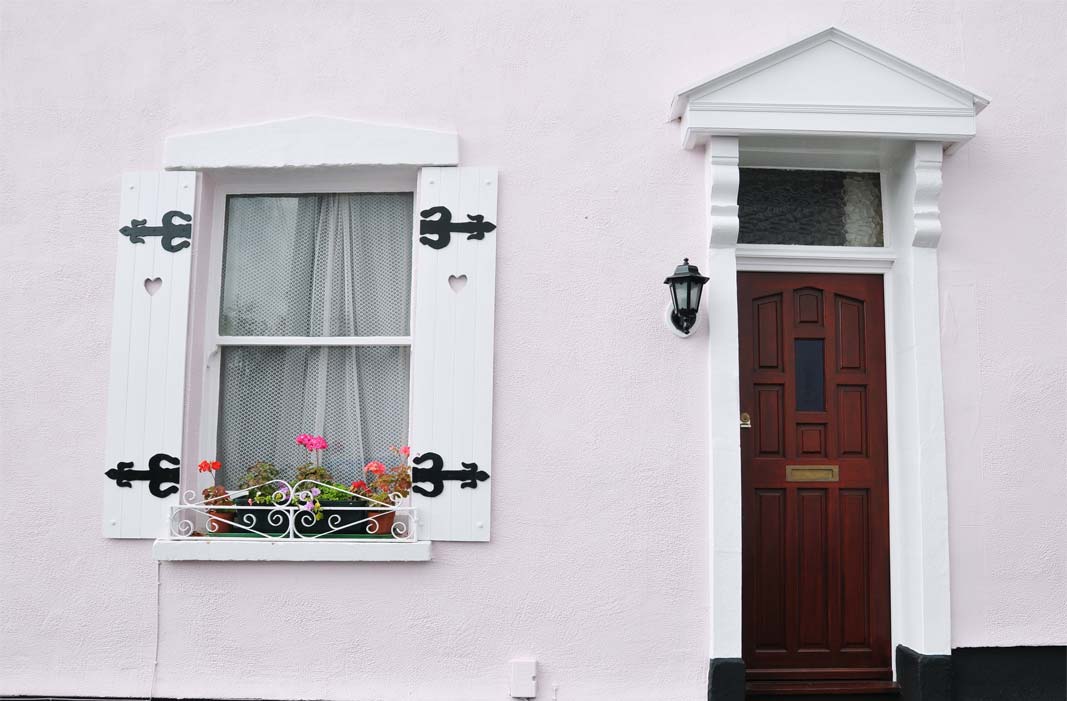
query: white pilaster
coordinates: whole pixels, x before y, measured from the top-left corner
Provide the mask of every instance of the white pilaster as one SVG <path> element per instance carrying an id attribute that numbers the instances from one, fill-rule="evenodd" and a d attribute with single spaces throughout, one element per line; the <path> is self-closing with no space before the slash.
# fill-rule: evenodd
<path id="1" fill-rule="evenodd" d="M 892 226 L 890 237 L 898 254 L 887 294 L 893 340 L 889 352 L 891 386 L 890 415 L 891 444 L 890 481 L 893 632 L 894 644 L 903 644 L 923 654 L 950 654 L 951 634 L 947 476 L 940 334 L 940 314 L 937 247 L 942 233 L 938 200 L 941 188 L 942 147 L 940 143 L 914 142 L 891 174 L 887 186 Z"/>
<path id="2" fill-rule="evenodd" d="M 921 573 L 922 607 L 921 647 L 910 645 L 914 650 L 928 654 L 950 654 L 951 638 L 947 475 L 942 367 L 940 341 L 940 305 L 937 246 L 942 235 L 938 200 L 941 189 L 942 148 L 939 143 L 915 142 L 911 165 L 915 174 L 911 280 L 914 305 L 910 315 L 914 328 L 914 358 L 916 391 L 915 426 L 918 459 L 917 463 L 920 491 L 915 497 L 920 509 L 923 560 Z"/>
<path id="3" fill-rule="evenodd" d="M 707 226 L 709 249 L 707 274 L 710 279 L 704 294 L 708 326 L 710 452 L 709 484 L 710 650 L 710 658 L 741 657 L 741 465 L 739 411 L 739 390 L 736 246 L 739 228 L 737 197 L 739 178 L 739 143 L 736 137 L 715 136 L 708 139 L 705 161 Z"/>

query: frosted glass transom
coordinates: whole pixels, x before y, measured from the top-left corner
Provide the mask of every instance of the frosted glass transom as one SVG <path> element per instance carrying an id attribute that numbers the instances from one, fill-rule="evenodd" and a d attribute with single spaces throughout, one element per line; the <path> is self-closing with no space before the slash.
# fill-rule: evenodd
<path id="1" fill-rule="evenodd" d="M 884 245 L 880 177 L 879 173 L 772 169 L 741 168 L 738 198 L 740 228 L 738 242 L 744 244 L 777 244 L 880 247 Z"/>

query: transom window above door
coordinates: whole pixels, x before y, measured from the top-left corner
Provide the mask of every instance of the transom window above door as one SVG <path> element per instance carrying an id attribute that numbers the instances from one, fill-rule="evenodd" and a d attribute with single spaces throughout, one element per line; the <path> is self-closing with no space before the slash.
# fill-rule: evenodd
<path id="1" fill-rule="evenodd" d="M 878 247 L 884 246 L 881 183 L 880 173 L 875 172 L 859 172 L 757 168 L 741 168 L 738 194 L 739 222 L 738 244 L 778 244 Z"/>

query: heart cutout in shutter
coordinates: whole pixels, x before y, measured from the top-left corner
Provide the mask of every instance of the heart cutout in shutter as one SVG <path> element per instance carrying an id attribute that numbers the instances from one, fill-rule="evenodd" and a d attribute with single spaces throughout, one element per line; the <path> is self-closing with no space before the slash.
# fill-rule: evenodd
<path id="1" fill-rule="evenodd" d="M 458 294 L 467 285 L 467 275 L 462 275 L 456 276 L 451 274 L 448 279 L 449 285 L 453 292 Z"/>
<path id="2" fill-rule="evenodd" d="M 146 278 L 143 285 L 150 296 L 154 296 L 158 292 L 162 285 L 162 279 L 157 277 L 155 278 Z"/>

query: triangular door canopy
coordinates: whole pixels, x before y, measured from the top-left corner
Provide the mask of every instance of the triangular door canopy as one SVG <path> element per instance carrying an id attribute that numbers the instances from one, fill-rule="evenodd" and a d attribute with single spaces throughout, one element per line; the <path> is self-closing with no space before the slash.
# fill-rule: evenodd
<path id="1" fill-rule="evenodd" d="M 672 102 L 670 118 L 682 120 L 684 146 L 691 149 L 713 135 L 804 135 L 853 136 L 940 141 L 947 144 L 959 144 L 975 135 L 975 116 L 990 100 L 955 83 L 932 73 L 833 27 L 709 79 L 679 93 Z"/>

